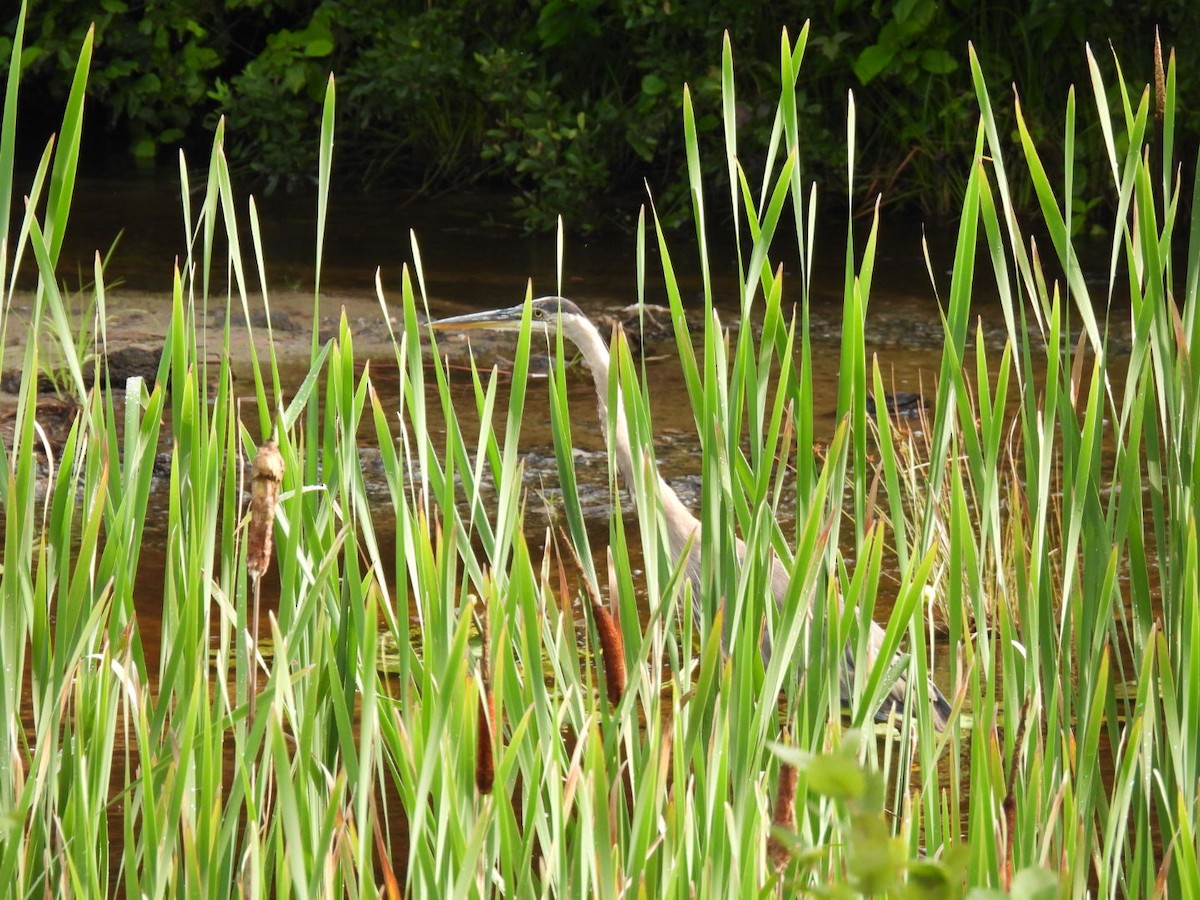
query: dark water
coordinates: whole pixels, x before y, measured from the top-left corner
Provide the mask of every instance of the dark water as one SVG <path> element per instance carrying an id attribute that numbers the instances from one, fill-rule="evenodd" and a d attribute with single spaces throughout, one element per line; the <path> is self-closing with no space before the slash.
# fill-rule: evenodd
<path id="1" fill-rule="evenodd" d="M 525 236 L 515 229 L 506 198 L 479 193 L 416 199 L 397 191 L 355 193 L 333 190 L 326 224 L 322 284 L 327 290 L 374 292 L 375 269 L 382 269 L 385 283 L 398 278 L 401 265 L 412 260 L 410 231 L 417 234 L 430 296 L 450 303 L 487 307 L 521 299 L 527 279 L 533 279 L 535 296 L 556 291 L 555 235 Z M 78 267 L 89 277 L 95 252 L 106 253 L 117 242 L 107 275 L 133 290 L 169 291 L 172 262 L 187 250 L 178 173 L 161 171 L 144 175 L 111 173 L 79 179 L 60 270 L 67 279 Z M 311 289 L 315 259 L 316 193 L 295 193 L 255 197 L 269 275 L 273 288 Z M 564 293 L 584 303 L 591 300 L 622 305 L 635 302 L 635 235 L 573 236 L 567 223 Z M 921 243 L 924 227 L 918 220 L 900 219 L 883 223 L 872 298 L 875 307 L 908 302 L 927 309 L 928 322 L 938 322 Z M 846 222 L 825 216 L 817 244 L 813 287 L 817 302 L 841 301 Z M 737 305 L 732 292 L 736 261 L 731 247 L 721 250 L 732 229 L 723 223 L 727 204 L 712 196 L 710 246 L 719 302 L 725 290 L 730 307 Z M 949 222 L 928 227 L 930 252 L 941 292 L 947 291 L 956 225 Z M 694 231 L 687 227 L 669 238 L 675 266 L 686 288 L 699 295 Z M 248 194 L 239 193 L 238 214 L 244 252 L 249 257 Z M 661 285 L 654 236 L 647 241 L 648 285 Z M 193 219 L 202 200 L 203 172 L 191 173 Z M 869 223 L 856 222 L 857 244 L 864 243 Z M 776 254 L 794 260 L 794 236 L 786 254 Z"/>

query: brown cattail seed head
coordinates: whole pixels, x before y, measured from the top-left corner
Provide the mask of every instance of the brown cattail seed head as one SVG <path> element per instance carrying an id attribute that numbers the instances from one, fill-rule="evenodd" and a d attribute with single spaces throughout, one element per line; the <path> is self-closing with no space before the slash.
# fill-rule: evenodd
<path id="1" fill-rule="evenodd" d="M 247 547 L 247 571 L 251 578 L 261 578 L 269 566 L 273 548 L 273 523 L 284 471 L 284 463 L 277 444 L 273 441 L 266 441 L 261 445 L 253 462 L 250 485 L 251 492 Z"/>
<path id="2" fill-rule="evenodd" d="M 493 750 L 492 729 L 496 714 L 494 696 L 490 683 L 483 679 L 480 684 L 477 735 L 477 754 L 475 774 L 476 786 L 480 794 L 490 794 L 493 788 L 495 772 Z"/>
<path id="3" fill-rule="evenodd" d="M 597 629 L 605 670 L 606 690 L 609 701 L 614 705 L 618 704 L 626 688 L 626 673 L 623 637 L 609 609 L 595 600 L 592 607 Z"/>
<path id="4" fill-rule="evenodd" d="M 772 817 L 772 828 L 787 831 L 794 831 L 796 827 L 795 811 L 794 806 L 798 780 L 795 767 L 787 763 L 781 763 L 778 776 L 777 788 Z M 781 868 L 787 864 L 791 857 L 790 848 L 776 835 L 772 833 L 768 839 L 767 851 L 770 862 L 777 868 Z"/>

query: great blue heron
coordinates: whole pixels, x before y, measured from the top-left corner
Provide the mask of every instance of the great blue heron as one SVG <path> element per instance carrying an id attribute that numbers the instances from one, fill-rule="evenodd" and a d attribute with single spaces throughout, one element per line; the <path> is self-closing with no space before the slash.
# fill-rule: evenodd
<path id="1" fill-rule="evenodd" d="M 607 427 L 609 412 L 607 406 L 610 360 L 609 350 L 595 325 L 571 300 L 549 295 L 532 301 L 531 318 L 533 327 L 552 337 L 559 328 L 563 337 L 579 349 L 591 370 L 596 388 L 601 425 Z M 667 531 L 671 556 L 676 563 L 687 552 L 686 570 L 693 587 L 693 597 L 699 599 L 701 579 L 700 550 L 700 522 L 665 481 L 659 476 L 657 487 Z M 520 328 L 525 307 L 517 306 L 435 320 L 430 327 L 441 330 L 485 329 L 514 331 Z M 625 413 L 618 402 L 614 426 L 616 457 L 620 472 L 630 490 L 634 482 L 634 465 Z M 935 727 L 943 731 L 952 709 L 941 691 L 930 680 L 928 691 Z M 905 680 L 901 677 L 893 686 L 877 716 L 884 720 L 891 711 L 902 711 L 906 690 Z M 775 559 L 771 576 L 772 592 L 777 602 L 782 602 L 788 588 L 789 576 L 783 565 Z M 871 620 L 867 644 L 869 666 L 873 664 L 881 648 L 885 632 L 876 622 Z M 849 698 L 857 661 L 848 647 L 842 673 L 842 695 Z M 739 558 L 745 556 L 745 544 L 739 538 L 737 545 Z"/>

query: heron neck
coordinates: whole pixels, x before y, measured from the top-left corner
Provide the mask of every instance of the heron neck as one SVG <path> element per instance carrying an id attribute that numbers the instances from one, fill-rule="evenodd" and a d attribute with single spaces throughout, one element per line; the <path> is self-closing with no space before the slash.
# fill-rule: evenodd
<path id="1" fill-rule="evenodd" d="M 594 328 L 571 335 L 572 340 L 581 351 L 592 372 L 597 395 L 600 423 L 606 434 L 609 423 L 608 394 L 611 357 L 607 346 Z M 613 420 L 613 448 L 621 475 L 632 494 L 635 481 L 635 469 L 628 426 L 621 389 L 619 384 L 616 391 L 616 408 Z M 657 475 L 657 490 L 668 522 L 690 522 L 698 525 L 692 513 L 684 505 L 676 493 L 661 477 Z M 691 535 L 676 536 L 685 540 Z"/>
<path id="2" fill-rule="evenodd" d="M 590 329 L 571 337 L 581 351 L 591 370 L 597 395 L 598 409 L 601 427 L 607 432 L 609 421 L 608 396 L 611 359 L 610 352 L 597 331 Z M 631 491 L 634 477 L 634 467 L 628 426 L 621 389 L 618 384 L 616 395 L 616 415 L 613 421 L 614 451 L 620 472 Z"/>

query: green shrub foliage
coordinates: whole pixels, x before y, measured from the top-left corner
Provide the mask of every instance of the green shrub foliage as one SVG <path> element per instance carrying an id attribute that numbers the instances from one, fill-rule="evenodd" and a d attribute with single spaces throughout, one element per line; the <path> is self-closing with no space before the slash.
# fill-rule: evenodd
<path id="1" fill-rule="evenodd" d="M 739 149 L 744 158 L 758 159 L 774 122 L 779 27 L 803 24 L 766 0 L 684 3 L 667 0 L 421 0 L 224 0 L 198 4 L 185 0 L 54 0 L 37 4 L 29 25 L 24 63 L 28 89 L 65 97 L 69 64 L 90 22 L 98 27 L 90 98 L 113 135 L 140 158 L 210 134 L 219 116 L 227 117 L 233 161 L 271 186 L 295 186 L 311 179 L 317 124 L 310 113 L 332 70 L 342 86 L 339 156 L 343 179 L 439 192 L 481 182 L 513 192 L 516 217 L 530 229 L 548 228 L 560 214 L 581 231 L 604 226 L 633 205 L 613 203 L 612 192 L 651 189 L 665 219 L 687 214 L 678 85 L 690 85 L 701 145 L 721 143 L 717 49 L 727 29 L 738 57 Z M 805 168 L 833 197 L 841 195 L 846 170 L 840 164 L 848 90 L 855 90 L 863 197 L 883 190 L 886 200 L 940 212 L 956 208 L 972 147 L 974 105 L 964 75 L 968 40 L 972 42 L 995 85 L 1018 84 L 1030 127 L 1039 139 L 1054 142 L 1068 86 L 1088 81 L 1082 53 L 1057 52 L 1089 40 L 1098 53 L 1112 40 L 1135 76 L 1150 81 L 1154 28 L 1160 27 L 1165 46 L 1192 46 L 1200 28 L 1187 0 L 1154 4 L 1084 5 L 1035 2 L 1020 10 L 962 2 L 845 0 L 805 11 L 816 16 L 802 87 Z M 1098 194 L 1096 182 L 1106 176 L 1098 134 L 1079 136 L 1076 197 Z M 16 18 L 1 24 L 0 53 L 6 53 Z M 1183 112 L 1184 136 L 1195 133 L 1194 113 Z"/>

